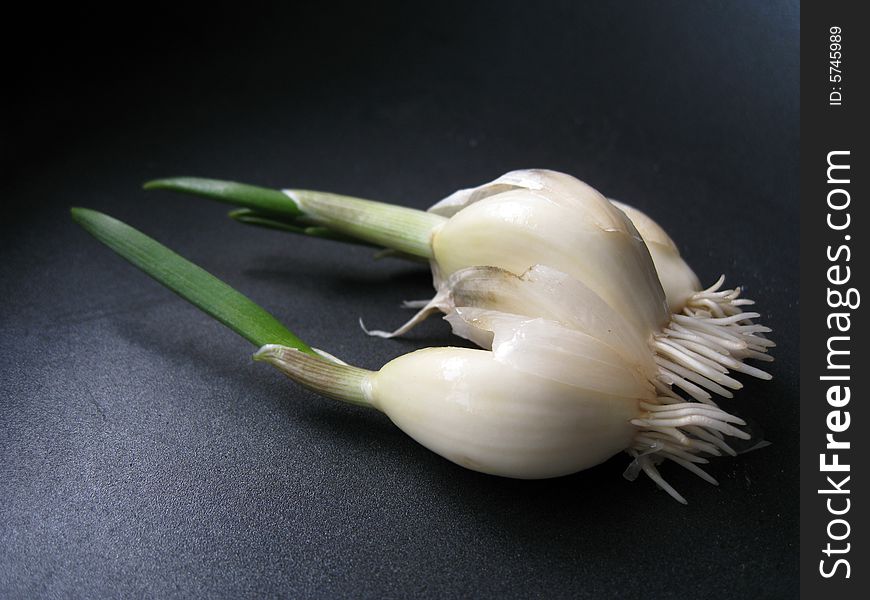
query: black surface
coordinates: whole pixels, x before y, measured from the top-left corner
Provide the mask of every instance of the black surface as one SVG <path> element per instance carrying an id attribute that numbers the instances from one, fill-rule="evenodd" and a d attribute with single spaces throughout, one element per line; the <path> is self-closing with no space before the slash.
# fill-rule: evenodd
<path id="1" fill-rule="evenodd" d="M 35 42 L 11 55 L 15 82 L 4 116 L 0 285 L 0 597 L 154 597 L 268 595 L 306 596 L 787 597 L 796 595 L 798 573 L 797 230 L 798 9 L 795 3 L 563 3 L 537 7 L 493 3 L 416 6 L 289 8 L 244 14 L 226 6 L 203 14 L 153 9 L 106 27 L 82 14 L 36 15 L 20 24 Z M 757 422 L 773 446 L 733 459 L 716 459 L 709 469 L 722 483 L 717 489 L 671 464 L 664 474 L 690 501 L 682 507 L 644 478 L 632 483 L 621 478 L 627 455 L 571 477 L 537 483 L 499 479 L 460 469 L 414 443 L 381 416 L 318 398 L 249 358 L 253 347 L 200 314 L 100 246 L 67 217 L 70 204 L 98 208 L 139 227 L 237 287 L 288 323 L 303 339 L 369 369 L 413 348 L 454 343 L 446 323 L 434 318 L 404 340 L 368 339 L 355 322 L 389 328 L 406 318 L 398 302 L 431 294 L 427 269 L 389 260 L 372 261 L 369 251 L 239 226 L 208 202 L 138 189 L 149 178 L 179 174 L 232 178 L 262 185 L 324 189 L 422 207 L 455 190 L 525 166 L 564 170 L 651 214 L 667 229 L 705 282 L 723 272 L 755 298 L 778 343 L 772 382 L 751 382 L 726 408 Z"/>

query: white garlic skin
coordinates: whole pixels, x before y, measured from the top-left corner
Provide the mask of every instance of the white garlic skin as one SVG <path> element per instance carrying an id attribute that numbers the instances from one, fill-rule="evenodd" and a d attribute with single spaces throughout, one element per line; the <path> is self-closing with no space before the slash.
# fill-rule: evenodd
<path id="1" fill-rule="evenodd" d="M 519 276 L 538 263 L 565 273 L 586 285 L 615 310 L 630 320 L 639 330 L 650 334 L 663 326 L 669 317 L 664 294 L 648 249 L 629 219 L 591 187 L 569 176 L 548 174 L 547 187 L 535 190 L 515 188 L 467 204 L 452 216 L 433 236 L 432 243 L 437 279 L 443 280 L 463 268 L 484 265 L 502 268 Z"/>
<path id="2" fill-rule="evenodd" d="M 642 211 L 613 199 L 609 200 L 627 215 L 643 238 L 650 253 L 667 299 L 669 310 L 673 313 L 680 313 L 694 294 L 702 289 L 700 281 L 694 272 L 680 255 L 678 248 L 662 227 Z"/>
<path id="3" fill-rule="evenodd" d="M 617 207 L 628 217 L 631 225 L 625 230 L 639 234 L 646 246 L 654 264 L 670 313 L 680 313 L 690 298 L 702 288 L 697 276 L 682 258 L 674 242 L 656 222 L 639 210 L 611 199 L 606 200 L 594 188 L 567 174 L 545 169 L 529 169 L 509 172 L 493 181 L 477 187 L 457 191 L 431 207 L 430 212 L 451 218 L 475 204 L 508 192 L 520 190 L 550 199 L 575 213 L 566 213 L 546 225 L 550 232 L 560 231 L 589 207 L 597 205 L 595 211 L 599 216 L 599 223 L 613 222 L 613 215 L 607 216 L 607 208 L 602 201 Z M 516 249 L 521 245 L 514 244 L 508 249 L 513 262 L 481 262 L 477 263 L 500 267 L 519 275 L 535 264 L 544 264 L 562 271 L 590 285 L 576 270 L 577 263 L 588 261 L 584 254 L 569 255 L 554 263 L 543 260 L 544 255 L 536 253 L 531 261 Z M 439 263 L 436 279 L 449 276 L 456 268 L 444 269 Z M 540 229 L 542 239 L 547 235 L 547 230 Z"/>
<path id="4" fill-rule="evenodd" d="M 637 431 L 629 422 L 639 416 L 638 399 L 592 392 L 520 371 L 497 360 L 490 351 L 459 348 L 427 348 L 396 358 L 369 377 L 368 395 L 373 406 L 383 411 L 402 430 L 427 448 L 461 466 L 484 473 L 522 479 L 550 478 L 570 474 L 598 464 L 631 446 Z"/>

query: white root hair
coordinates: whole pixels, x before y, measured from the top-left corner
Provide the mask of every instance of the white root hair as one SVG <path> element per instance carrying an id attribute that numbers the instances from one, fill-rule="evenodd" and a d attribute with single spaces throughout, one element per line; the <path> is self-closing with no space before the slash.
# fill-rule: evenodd
<path id="1" fill-rule="evenodd" d="M 749 434 L 734 426 L 745 425 L 745 421 L 714 406 L 696 402 L 673 402 L 672 396 L 658 396 L 658 403 L 640 402 L 640 408 L 645 414 L 640 418 L 630 421 L 638 430 L 632 447 L 626 450 L 634 459 L 623 475 L 633 481 L 641 470 L 672 497 L 683 504 L 687 503 L 684 497 L 665 481 L 658 470 L 658 465 L 667 460 L 674 462 L 711 484 L 719 485 L 714 478 L 697 465 L 709 462 L 702 454 L 720 456 L 722 451 L 734 455 L 735 451 L 722 441 L 723 434 L 746 440 L 750 438 Z"/>
<path id="2" fill-rule="evenodd" d="M 750 435 L 734 426 L 746 424 L 743 420 L 718 408 L 712 398 L 713 394 L 732 399 L 732 390 L 742 389 L 742 384 L 728 374 L 733 371 L 766 380 L 771 379 L 771 374 L 743 362 L 748 359 L 767 361 L 773 360 L 767 351 L 776 345 L 764 336 L 770 329 L 753 321 L 760 316 L 758 312 L 744 312 L 743 307 L 754 304 L 752 300 L 740 298 L 741 288 L 723 289 L 724 274 L 714 285 L 693 295 L 681 313 L 672 315 L 671 322 L 650 342 L 659 372 L 654 383 L 658 395 L 655 403 L 641 402 L 641 409 L 649 412 L 647 416 L 631 422 L 639 429 L 632 448 L 627 449 L 634 459 L 625 472 L 625 477 L 633 481 L 641 470 L 677 501 L 686 503 L 685 498 L 663 479 L 657 468 L 664 460 L 671 460 L 703 479 L 715 485 L 717 481 L 697 465 L 708 462 L 701 454 L 717 456 L 723 452 L 733 456 L 737 453 L 724 440 L 725 435 L 749 440 Z M 678 388 L 695 402 L 686 402 L 676 391 Z"/>
<path id="3" fill-rule="evenodd" d="M 771 379 L 771 374 L 745 363 L 745 359 L 773 360 L 767 353 L 776 344 L 762 335 L 772 330 L 752 321 L 760 316 L 758 312 L 744 312 L 742 307 L 754 304 L 751 300 L 740 298 L 741 288 L 723 290 L 724 274 L 714 285 L 693 295 L 680 315 L 675 313 L 666 327 L 654 337 L 651 345 L 659 371 L 658 379 L 667 385 L 677 387 L 699 402 L 715 406 L 711 392 L 726 398 L 733 398 L 732 390 L 742 389 L 742 384 L 728 374 L 733 371 L 766 380 Z"/>

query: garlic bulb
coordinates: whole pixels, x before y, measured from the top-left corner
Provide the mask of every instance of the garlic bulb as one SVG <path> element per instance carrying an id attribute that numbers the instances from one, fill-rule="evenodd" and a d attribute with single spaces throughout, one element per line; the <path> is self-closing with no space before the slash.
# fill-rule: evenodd
<path id="1" fill-rule="evenodd" d="M 731 370 L 770 380 L 770 374 L 744 363 L 747 358 L 771 360 L 766 351 L 775 344 L 761 335 L 770 329 L 752 322 L 759 314 L 741 311 L 750 301 L 739 298 L 740 289 L 719 291 L 722 281 L 700 292 L 697 277 L 681 258 L 673 242 L 657 224 L 637 210 L 622 211 L 589 186 L 572 177 L 551 171 L 514 171 L 484 186 L 454 193 L 429 210 L 449 219 L 432 232 L 432 266 L 437 294 L 408 323 L 393 332 L 370 332 L 385 337 L 402 334 L 435 310 L 443 311 L 457 334 L 487 348 L 488 333 L 453 315 L 457 311 L 481 308 L 549 319 L 553 310 L 585 317 L 568 325 L 589 334 L 590 319 L 598 323 L 595 335 L 621 330 L 623 343 L 630 338 L 637 364 L 643 364 L 651 379 L 679 388 L 698 401 L 713 404 L 711 392 L 729 398 L 743 385 L 728 374 Z M 490 270 L 471 270 L 480 265 L 490 266 Z M 651 363 L 658 365 L 653 374 L 648 371 Z"/>
<path id="2" fill-rule="evenodd" d="M 625 450 L 635 457 L 634 465 L 643 470 L 673 497 L 684 504 L 686 500 L 663 479 L 655 465 L 667 458 L 715 485 L 716 481 L 697 465 L 709 462 L 702 456 L 734 452 L 723 440 L 723 434 L 746 439 L 750 436 L 733 425 L 744 425 L 744 421 L 713 406 L 675 401 L 672 396 L 662 396 L 624 358 L 601 341 L 543 319 L 528 320 L 501 316 L 501 321 L 488 323 L 494 330 L 493 351 L 458 348 L 428 348 L 397 357 L 375 372 L 320 359 L 288 347 L 265 345 L 254 357 L 271 363 L 293 379 L 325 395 L 382 410 L 399 428 L 429 449 L 463 467 L 490 474 L 523 479 L 535 479 L 562 476 L 594 466 Z"/>

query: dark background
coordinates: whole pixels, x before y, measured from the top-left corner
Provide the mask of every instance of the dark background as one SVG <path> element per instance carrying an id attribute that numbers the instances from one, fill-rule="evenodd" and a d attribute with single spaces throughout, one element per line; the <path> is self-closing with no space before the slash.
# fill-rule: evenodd
<path id="1" fill-rule="evenodd" d="M 0 597 L 335 596 L 792 597 L 798 582 L 797 218 L 799 15 L 797 2 L 683 2 L 413 3 L 269 7 L 214 5 L 205 11 L 149 5 L 117 15 L 83 9 L 31 13 L 4 23 L 25 41 L 3 48 L 7 88 L 3 93 L 0 252 Z M 388 329 L 407 318 L 398 302 L 432 294 L 427 269 L 391 260 L 373 261 L 369 250 L 242 227 L 205 201 L 139 189 L 151 177 L 188 174 L 341 192 L 424 208 L 450 192 L 525 166 L 560 169 L 646 211 L 668 230 L 705 283 L 725 273 L 731 284 L 744 284 L 778 341 L 772 382 L 750 382 L 725 408 L 756 423 L 772 446 L 734 458 L 715 459 L 708 470 L 722 482 L 715 488 L 671 464 L 664 474 L 690 501 L 682 507 L 645 478 L 624 481 L 625 454 L 575 476 L 535 483 L 500 479 L 461 469 L 414 443 L 380 415 L 321 399 L 249 359 L 254 348 L 146 278 L 79 230 L 67 216 L 70 204 L 98 208 L 137 226 L 250 295 L 311 343 L 363 367 L 376 368 L 402 352 L 455 342 L 445 322 L 433 318 L 403 340 L 368 339 L 356 321 Z"/>

